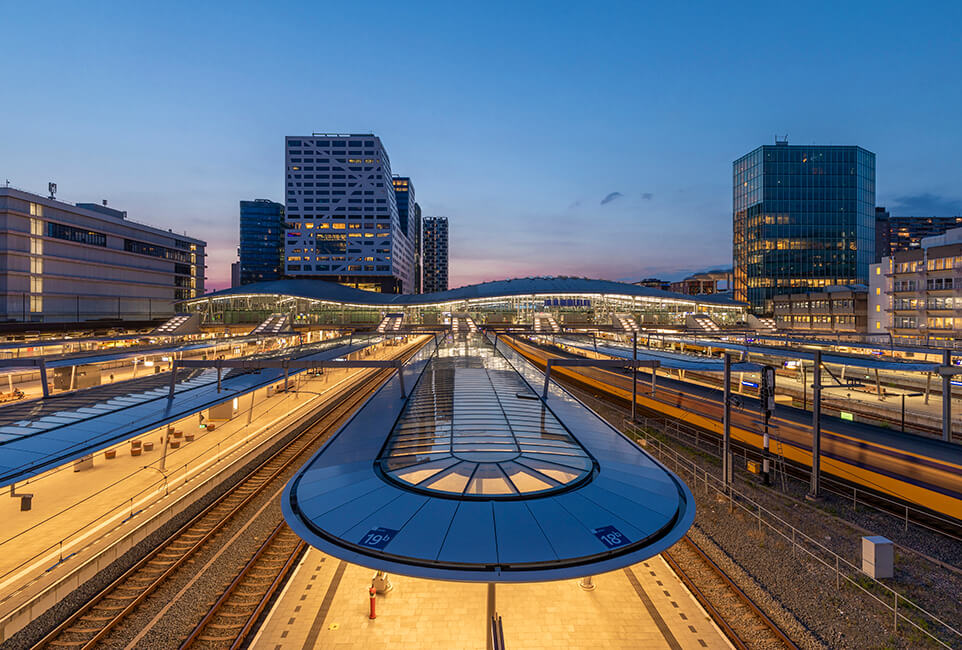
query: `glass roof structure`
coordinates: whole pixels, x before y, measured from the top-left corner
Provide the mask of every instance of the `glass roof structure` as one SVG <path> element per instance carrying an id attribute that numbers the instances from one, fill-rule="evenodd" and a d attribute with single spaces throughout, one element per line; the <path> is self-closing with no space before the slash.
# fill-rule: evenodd
<path id="1" fill-rule="evenodd" d="M 498 368 L 497 358 L 486 359 L 492 367 L 472 367 L 455 357 L 436 359 L 425 372 L 389 438 L 377 465 L 389 478 L 414 489 L 469 498 L 508 498 L 560 489 L 585 479 L 594 468 L 594 462 L 583 448 L 513 370 Z"/>
<path id="2" fill-rule="evenodd" d="M 558 385 L 552 384 L 546 401 L 533 389 L 543 382 L 543 374 L 506 345 L 476 333 L 448 336 L 439 344 L 423 348 L 403 367 L 404 385 L 414 387 L 406 396 L 397 375 L 384 384 L 289 482 L 281 499 L 285 519 L 294 531 L 313 546 L 334 557 L 371 568 L 411 576 L 473 582 L 525 582 L 579 577 L 626 567 L 663 551 L 683 536 L 695 518 L 692 494 L 681 480 Z"/>

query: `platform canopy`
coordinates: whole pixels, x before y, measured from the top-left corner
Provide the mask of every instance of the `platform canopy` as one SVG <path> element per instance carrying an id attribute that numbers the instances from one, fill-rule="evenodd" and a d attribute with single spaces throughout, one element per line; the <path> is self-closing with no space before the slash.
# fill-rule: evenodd
<path id="1" fill-rule="evenodd" d="M 526 582 L 579 577 L 626 567 L 663 551 L 683 536 L 694 519 L 694 498 L 681 480 L 562 389 L 553 385 L 548 401 L 542 401 L 533 387 L 543 383 L 543 375 L 503 343 L 495 351 L 490 341 L 474 333 L 422 351 L 406 368 L 405 384 L 417 383 L 405 400 L 396 377 L 378 391 L 285 488 L 282 504 L 288 524 L 312 545 L 333 556 L 371 568 L 420 577 L 479 582 Z"/>

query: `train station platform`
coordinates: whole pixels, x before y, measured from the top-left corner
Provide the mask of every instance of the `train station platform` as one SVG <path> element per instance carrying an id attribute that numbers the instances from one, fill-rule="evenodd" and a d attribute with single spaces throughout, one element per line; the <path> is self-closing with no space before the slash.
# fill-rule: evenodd
<path id="1" fill-rule="evenodd" d="M 269 650 L 307 649 L 432 648 L 485 649 L 491 614 L 497 613 L 502 618 L 505 647 L 514 650 L 540 650 L 544 648 L 608 648 L 617 649 L 658 648 L 723 650 L 733 647 L 660 555 L 617 571 L 594 576 L 594 591 L 581 590 L 577 580 L 516 584 L 497 584 L 490 602 L 488 585 L 391 576 L 392 590 L 376 597 L 376 619 L 370 620 L 368 590 L 373 572 L 309 548 L 252 641 L 251 647 Z"/>
<path id="2" fill-rule="evenodd" d="M 540 395 L 541 373 L 508 346 L 495 347 L 493 338 L 474 333 L 452 336 L 435 350 L 422 349 L 406 366 L 405 381 L 416 385 L 407 395 L 394 376 L 358 412 L 352 420 L 287 484 L 282 501 L 285 518 L 295 532 L 313 546 L 349 562 L 411 576 L 474 582 L 526 582 L 572 578 L 620 569 L 656 555 L 682 538 L 694 519 L 694 503 L 690 490 L 681 480 L 562 388 L 552 385 L 546 399 Z"/>
<path id="3" fill-rule="evenodd" d="M 32 493 L 32 509 L 22 512 L 18 498 L 0 498 L 0 516 L 6 521 L 0 540 L 0 639 L 10 634 L 9 620 L 34 599 L 86 564 L 110 562 L 120 553 L 106 551 L 131 536 L 142 539 L 147 528 L 153 529 L 203 496 L 207 490 L 271 444 L 280 435 L 343 391 L 350 390 L 358 379 L 376 370 L 330 369 L 319 375 L 304 373 L 290 376 L 288 391 L 283 390 L 283 376 L 259 383 L 245 394 L 221 392 L 220 401 L 234 406 L 227 414 L 188 412 L 149 428 L 144 422 L 130 423 L 139 430 L 131 445 L 130 436 L 101 447 L 80 464 L 63 464 L 15 485 L 16 495 Z M 417 342 L 398 345 L 372 344 L 361 355 L 371 360 L 395 358 Z M 336 346 L 331 354 L 346 355 L 348 347 Z M 65 594 L 81 584 L 68 582 Z M 164 440 L 169 434 L 170 442 L 164 455 Z M 121 552 L 131 545 L 125 541 Z"/>
<path id="4" fill-rule="evenodd" d="M 63 400 L 53 397 L 36 402 L 0 410 L 0 486 L 18 483 L 47 470 L 81 458 L 100 449 L 239 396 L 276 381 L 284 376 L 283 369 L 275 368 L 257 372 L 231 371 L 219 378 L 217 370 L 179 371 L 173 399 L 168 399 L 170 389 L 162 384 L 150 387 L 119 384 L 106 394 L 101 388 L 76 393 Z M 346 340 L 334 340 L 284 351 L 295 358 L 323 360 L 335 358 L 360 350 L 374 341 L 374 337 Z"/>

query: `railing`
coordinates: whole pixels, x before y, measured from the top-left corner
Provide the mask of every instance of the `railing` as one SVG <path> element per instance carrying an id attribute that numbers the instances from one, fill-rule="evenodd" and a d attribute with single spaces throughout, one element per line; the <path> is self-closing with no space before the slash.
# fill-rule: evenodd
<path id="1" fill-rule="evenodd" d="M 950 648 L 955 644 L 962 643 L 962 632 L 885 584 L 863 573 L 860 568 L 792 525 L 744 493 L 731 486 L 726 487 L 720 478 L 699 466 L 695 461 L 683 456 L 651 433 L 647 424 L 636 424 L 626 421 L 622 429 L 680 476 L 691 479 L 691 488 L 694 493 L 701 485 L 706 494 L 715 493 L 728 501 L 730 511 L 739 508 L 756 521 L 759 532 L 767 529 L 791 545 L 793 558 L 801 554 L 835 574 L 836 589 L 841 589 L 842 580 L 856 588 L 892 615 L 893 628 L 897 633 L 900 624 L 905 624 L 943 647 Z M 935 629 L 939 635 L 929 631 Z"/>
<path id="2" fill-rule="evenodd" d="M 851 503 L 853 508 L 864 507 L 899 520 L 907 531 L 911 524 L 946 537 L 957 542 L 962 542 L 962 534 L 955 534 L 951 531 L 962 531 L 962 525 L 959 521 L 917 508 L 907 503 L 890 498 L 883 494 L 838 480 L 823 472 L 820 478 L 820 489 Z M 722 454 L 722 440 L 718 435 L 704 432 L 673 420 L 666 419 L 638 418 L 636 426 L 651 428 L 680 443 L 707 452 L 720 460 Z M 777 469 L 789 477 L 807 483 L 810 479 L 810 470 L 792 465 L 789 461 L 782 461 Z M 773 451 L 780 443 L 777 436 L 772 435 Z M 933 520 L 944 524 L 945 528 L 938 528 L 930 524 Z M 746 463 L 751 458 L 744 449 L 741 455 Z M 631 422 L 625 421 L 626 426 L 631 426 Z"/>

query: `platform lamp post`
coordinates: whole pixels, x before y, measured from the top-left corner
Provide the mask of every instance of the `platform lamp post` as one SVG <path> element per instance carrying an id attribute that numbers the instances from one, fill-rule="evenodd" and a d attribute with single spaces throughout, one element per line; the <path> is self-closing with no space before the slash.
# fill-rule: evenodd
<path id="1" fill-rule="evenodd" d="M 812 501 L 819 501 L 820 497 L 820 420 L 821 380 L 821 350 L 814 350 L 813 377 L 813 390 L 812 405 L 813 409 L 812 424 L 811 464 L 812 468 L 810 490 L 805 499 Z"/>
<path id="2" fill-rule="evenodd" d="M 908 397 L 922 396 L 926 393 L 914 392 L 916 393 L 901 393 L 901 432 L 904 433 L 905 431 L 905 398 Z"/>

